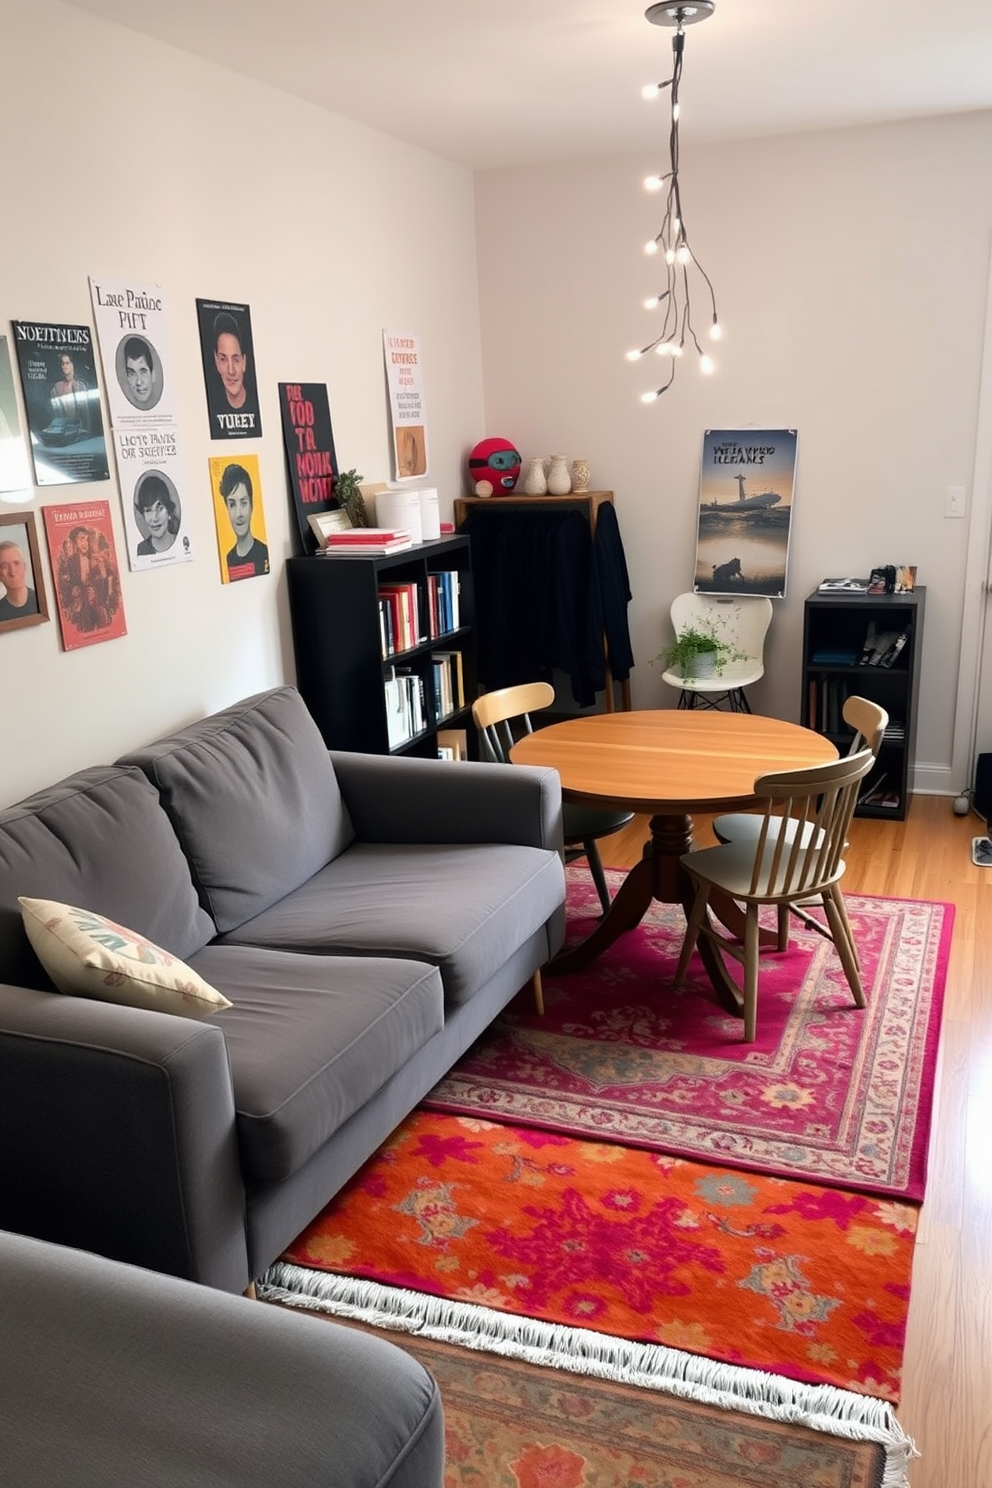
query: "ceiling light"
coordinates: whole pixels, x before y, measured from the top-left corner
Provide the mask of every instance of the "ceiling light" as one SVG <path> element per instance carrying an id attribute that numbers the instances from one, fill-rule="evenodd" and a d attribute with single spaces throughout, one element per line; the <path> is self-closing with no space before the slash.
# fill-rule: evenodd
<path id="1" fill-rule="evenodd" d="M 649 255 L 660 254 L 667 267 L 666 285 L 656 296 L 644 301 L 645 309 L 665 303 L 664 322 L 657 337 L 639 350 L 627 353 L 628 360 L 634 361 L 650 350 L 671 358 L 671 372 L 665 385 L 642 397 L 642 402 L 652 402 L 670 386 L 687 341 L 696 348 L 700 370 L 707 375 L 715 369 L 711 357 L 703 352 L 693 323 L 690 293 L 690 271 L 700 274 L 708 292 L 711 314 L 710 339 L 717 342 L 722 336 L 712 283 L 690 247 L 680 190 L 679 155 L 680 86 L 684 46 L 684 27 L 709 18 L 715 8 L 714 0 L 697 0 L 693 3 L 673 3 L 663 0 L 648 7 L 645 16 L 650 23 L 675 28 L 672 40 L 673 68 L 671 79 L 644 88 L 643 96 L 650 100 L 666 90 L 670 91 L 669 170 L 646 178 L 644 185 L 651 192 L 665 191 L 665 212 L 659 233 L 644 246 Z"/>

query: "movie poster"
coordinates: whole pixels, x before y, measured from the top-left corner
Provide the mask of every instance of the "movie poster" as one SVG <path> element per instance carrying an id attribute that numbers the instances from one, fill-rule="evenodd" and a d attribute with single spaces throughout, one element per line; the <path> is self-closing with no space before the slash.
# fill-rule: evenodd
<path id="1" fill-rule="evenodd" d="M 222 583 L 226 584 L 269 573 L 270 567 L 258 459 L 256 455 L 240 455 L 237 460 L 227 457 L 211 457 L 209 464 Z"/>
<path id="2" fill-rule="evenodd" d="M 176 431 L 165 429 L 132 429 L 114 432 L 122 508 L 128 547 L 129 566 L 134 571 L 157 568 L 191 560 L 193 556 L 192 538 L 184 497 L 186 489 Z"/>
<path id="3" fill-rule="evenodd" d="M 215 440 L 259 437 L 262 431 L 258 400 L 250 308 L 245 304 L 197 298 L 196 304 L 211 437 Z"/>
<path id="4" fill-rule="evenodd" d="M 164 291 L 158 285 L 90 277 L 91 294 L 102 362 L 111 426 L 115 429 L 134 427 L 150 428 L 175 425 L 177 417 L 175 378 L 170 354 Z"/>
<path id="5" fill-rule="evenodd" d="M 399 481 L 417 478 L 428 474 L 426 419 L 420 343 L 416 334 L 383 330 L 383 340 L 391 414 L 395 479 Z"/>
<path id="6" fill-rule="evenodd" d="M 44 507 L 42 511 L 64 649 L 68 651 L 123 636 L 126 632 L 119 568 L 111 522 L 109 502 L 102 500 Z"/>
<path id="7" fill-rule="evenodd" d="M 309 516 L 335 508 L 339 504 L 334 494 L 334 480 L 338 472 L 326 385 L 279 383 L 278 387 L 286 458 L 298 527 L 306 554 L 315 552 L 319 545 L 308 521 Z"/>
<path id="8" fill-rule="evenodd" d="M 797 431 L 793 429 L 760 430 L 748 428 L 733 430 L 704 430 L 694 592 L 785 598 L 797 453 Z"/>
<path id="9" fill-rule="evenodd" d="M 24 441 L 21 433 L 7 337 L 0 334 L 0 503 L 19 505 L 29 503 L 33 496 L 29 489 L 30 477 Z"/>
<path id="10" fill-rule="evenodd" d="M 100 403 L 93 334 L 89 326 L 13 321 L 13 330 L 37 486 L 47 486 L 110 479 Z"/>

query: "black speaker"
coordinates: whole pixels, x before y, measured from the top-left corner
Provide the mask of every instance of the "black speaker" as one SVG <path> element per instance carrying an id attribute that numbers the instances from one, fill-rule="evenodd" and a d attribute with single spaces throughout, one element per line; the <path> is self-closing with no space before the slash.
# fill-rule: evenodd
<path id="1" fill-rule="evenodd" d="M 975 809 L 979 815 L 985 818 L 988 824 L 992 815 L 992 753 L 980 753 L 977 760 L 973 802 Z"/>

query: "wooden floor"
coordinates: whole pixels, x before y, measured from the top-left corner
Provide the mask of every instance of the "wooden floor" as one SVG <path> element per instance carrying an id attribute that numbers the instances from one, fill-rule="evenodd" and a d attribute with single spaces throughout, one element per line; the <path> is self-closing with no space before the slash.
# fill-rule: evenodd
<path id="1" fill-rule="evenodd" d="M 854 820 L 844 884 L 846 891 L 953 902 L 956 912 L 943 1023 L 927 1190 L 915 1254 L 900 1421 L 923 1455 L 911 1467 L 911 1488 L 992 1488 L 992 868 L 978 869 L 971 863 L 971 838 L 985 833 L 984 823 L 975 816 L 954 817 L 949 798 L 915 796 L 905 822 Z M 604 861 L 625 868 L 639 859 L 647 831 L 644 817 L 602 844 Z M 696 846 L 713 842 L 707 818 L 696 820 Z"/>

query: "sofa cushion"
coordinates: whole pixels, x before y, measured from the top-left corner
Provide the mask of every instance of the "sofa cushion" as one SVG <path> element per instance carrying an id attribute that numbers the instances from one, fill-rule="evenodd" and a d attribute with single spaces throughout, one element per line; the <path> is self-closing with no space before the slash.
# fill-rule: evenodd
<path id="1" fill-rule="evenodd" d="M 155 785 L 191 865 L 202 900 L 221 931 L 229 930 L 264 910 L 310 878 L 352 840 L 353 831 L 323 739 L 297 690 L 284 686 L 244 700 L 123 758 L 119 763 L 137 764 Z"/>
<path id="2" fill-rule="evenodd" d="M 561 907 L 565 894 L 563 867 L 557 852 L 508 844 L 462 845 L 354 844 L 294 893 L 224 938 L 228 942 L 342 955 L 391 956 L 431 962 L 440 968 L 447 1003 L 456 1005 L 468 999 Z"/>
<path id="3" fill-rule="evenodd" d="M 25 935 L 18 896 L 54 899 L 104 914 L 184 960 L 213 937 L 215 927 L 198 903 L 187 861 L 155 791 L 140 770 L 108 767 L 86 769 L 0 812 L 0 965 L 4 981 L 50 991 L 51 984 Z"/>
<path id="4" fill-rule="evenodd" d="M 96 913 L 47 899 L 19 897 L 25 931 L 40 961 L 60 993 L 195 1018 L 206 1017 L 231 1005 L 186 964 L 150 941 Z"/>
<path id="5" fill-rule="evenodd" d="M 296 1171 L 349 1117 L 362 1107 L 443 1025 L 443 997 L 438 971 L 419 962 L 300 955 L 231 945 L 211 945 L 193 957 L 193 968 L 231 1001 L 232 1007 L 218 1018 L 228 1049 L 243 1169 L 247 1183 L 277 1183 Z"/>

